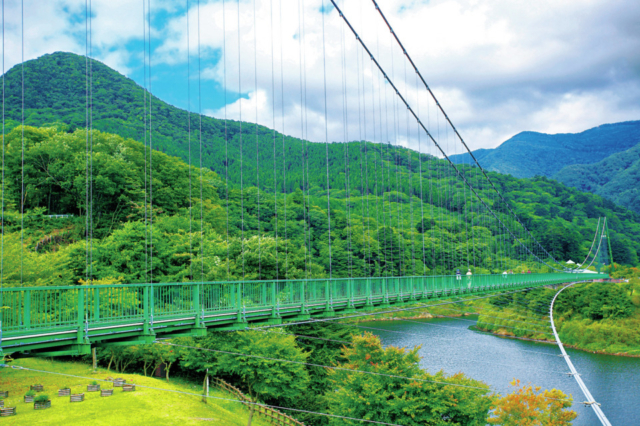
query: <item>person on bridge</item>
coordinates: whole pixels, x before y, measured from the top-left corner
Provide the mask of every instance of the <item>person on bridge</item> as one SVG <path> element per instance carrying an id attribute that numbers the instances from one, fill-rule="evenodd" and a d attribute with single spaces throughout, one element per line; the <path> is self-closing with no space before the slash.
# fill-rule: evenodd
<path id="1" fill-rule="evenodd" d="M 507 271 L 505 271 L 507 270 L 503 271 L 502 275 L 505 280 L 507 277 Z"/>
<path id="2" fill-rule="evenodd" d="M 471 284 L 471 279 L 472 273 L 470 269 L 468 269 L 468 272 L 466 274 L 468 282 L 468 287 L 470 290 Z"/>
<path id="3" fill-rule="evenodd" d="M 459 268 L 457 269 L 456 270 L 456 280 L 461 280 L 461 272 Z"/>

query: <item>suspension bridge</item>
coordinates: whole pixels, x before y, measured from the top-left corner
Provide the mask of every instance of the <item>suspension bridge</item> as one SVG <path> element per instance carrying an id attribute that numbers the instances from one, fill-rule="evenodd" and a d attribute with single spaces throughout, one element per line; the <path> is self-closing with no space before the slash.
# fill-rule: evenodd
<path id="1" fill-rule="evenodd" d="M 173 337 L 206 335 L 207 329 L 242 330 L 252 325 L 277 325 L 292 321 L 338 318 L 349 314 L 424 305 L 440 299 L 474 299 L 505 292 L 608 278 L 601 268 L 612 263 L 606 218 L 599 220 L 591 248 L 578 269 L 571 269 L 542 246 L 471 152 L 376 1 L 359 3 L 360 10 L 336 0 L 322 1 L 317 28 L 305 27 L 305 1 L 297 1 L 292 38 L 282 36 L 282 28 L 291 24 L 272 3 L 259 11 L 268 10 L 270 21 L 271 40 L 258 40 L 256 1 L 226 5 L 224 0 L 217 10 L 223 43 L 218 70 L 225 88 L 236 74 L 237 93 L 243 94 L 243 83 L 252 82 L 256 93 L 263 79 L 271 83 L 273 156 L 273 173 L 265 180 L 258 150 L 252 165 L 256 177 L 246 175 L 247 152 L 258 147 L 259 108 L 239 99 L 234 110 L 224 102 L 224 159 L 221 166 L 203 164 L 202 148 L 208 144 L 202 130 L 202 108 L 192 120 L 191 97 L 188 102 L 188 162 L 217 171 L 225 180 L 226 242 L 229 246 L 230 188 L 239 190 L 241 204 L 240 233 L 242 277 L 223 281 L 199 280 L 192 271 L 187 282 L 158 282 L 154 274 L 154 173 L 159 173 L 153 163 L 154 109 L 151 87 L 152 58 L 151 3 L 141 0 L 144 44 L 144 133 L 144 211 L 145 281 L 136 283 L 104 284 L 94 283 L 93 236 L 95 190 L 92 122 L 91 25 L 89 3 L 86 12 L 86 200 L 82 214 L 86 219 L 86 279 L 84 285 L 56 286 L 13 285 L 0 287 L 0 354 L 22 353 L 33 356 L 88 355 L 93 347 L 142 344 Z M 329 257 L 322 277 L 291 278 L 287 263 L 284 271 L 276 271 L 277 279 L 244 280 L 249 267 L 245 260 L 245 242 L 249 236 L 267 234 L 289 250 L 292 235 L 287 233 L 287 193 L 302 191 L 304 263 L 310 265 L 315 255 Z M 261 193 L 273 197 L 275 225 L 261 231 L 259 212 L 256 233 L 245 222 L 245 191 L 249 180 L 257 189 L 258 213 Z M 326 241 L 319 241 L 311 227 L 312 182 L 309 163 L 320 164 L 325 178 L 318 199 L 326 200 Z M 293 109 L 299 111 L 299 138 L 305 142 L 302 159 L 287 158 L 285 147 L 285 105 L 289 90 L 299 97 Z M 197 79 L 200 86 L 200 3 L 187 1 L 186 23 L 189 91 L 192 79 L 190 33 L 197 31 Z M 334 267 L 337 238 L 346 241 L 348 268 L 342 274 Z M 203 200 L 203 174 L 193 176 L 189 167 L 189 199 Z M 347 213 L 342 225 L 332 212 L 332 191 L 341 193 Z M 197 239 L 204 240 L 202 207 L 198 217 L 189 201 L 189 231 L 201 226 Z M 24 130 L 22 134 L 21 238 L 25 229 Z M 357 220 L 363 231 L 362 251 L 356 256 L 351 231 Z M 310 143 L 309 121 L 321 122 L 321 139 Z M 359 164 L 352 164 L 348 148 L 354 139 L 360 147 Z M 321 86 L 324 99 L 307 97 L 308 82 Z M 328 92 L 327 75 L 338 74 L 340 91 Z M 454 164 L 448 157 L 468 151 L 470 164 Z M 281 100 L 281 142 L 276 132 L 276 99 Z M 261 43 L 266 43 L 267 71 L 258 68 Z M 254 19 L 247 34 L 241 33 L 240 17 Z M 22 123 L 24 128 L 24 68 L 22 64 Z M 330 185 L 336 175 L 342 176 L 343 188 Z M 71 217 L 78 212 L 62 212 L 49 218 Z M 386 233 L 390 228 L 404 236 L 403 241 Z M 329 157 L 343 148 L 344 156 L 338 161 Z M 243 65 L 254 70 L 248 78 L 241 70 Z M 3 172 L 3 219 L 5 210 L 5 176 Z M 275 162 L 282 144 L 282 164 Z M 229 175 L 240 175 L 239 181 L 231 183 Z M 520 274 L 511 272 L 519 265 L 525 265 Z M 375 249 L 374 236 L 385 249 Z M 3 118 L 5 108 L 3 55 Z M 337 126 L 330 126 L 332 116 L 337 116 Z M 446 183 L 435 189 L 435 179 Z M 242 121 L 254 113 L 254 122 Z M 384 148 L 377 151 L 367 140 Z M 288 75 L 298 69 L 297 79 Z"/>

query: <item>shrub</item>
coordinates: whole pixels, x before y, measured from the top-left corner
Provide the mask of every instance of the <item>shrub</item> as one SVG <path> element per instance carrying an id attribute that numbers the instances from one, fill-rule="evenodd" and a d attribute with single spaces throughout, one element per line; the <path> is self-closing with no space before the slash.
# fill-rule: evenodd
<path id="1" fill-rule="evenodd" d="M 36 391 L 34 390 L 28 390 L 25 395 L 26 396 L 34 396 L 36 395 Z"/>
<path id="2" fill-rule="evenodd" d="M 34 402 L 37 403 L 44 403 L 48 401 L 49 401 L 49 399 L 48 395 L 44 394 L 40 395 L 38 395 L 38 396 L 34 398 Z"/>

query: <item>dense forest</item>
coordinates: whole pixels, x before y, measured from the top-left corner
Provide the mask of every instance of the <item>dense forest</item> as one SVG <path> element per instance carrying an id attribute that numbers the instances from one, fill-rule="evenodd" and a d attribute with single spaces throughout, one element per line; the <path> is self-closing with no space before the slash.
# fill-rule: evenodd
<path id="1" fill-rule="evenodd" d="M 640 143 L 640 121 L 630 121 L 618 123 L 605 124 L 577 133 L 570 133 L 548 134 L 528 131 L 519 133 L 493 149 L 481 149 L 473 152 L 481 165 L 489 170 L 511 175 L 518 178 L 541 176 L 553 178 L 565 167 L 573 165 L 587 165 L 597 163 L 613 155 L 632 148 Z M 453 161 L 459 163 L 468 163 L 470 157 L 468 153 L 451 157 Z"/>
<path id="2" fill-rule="evenodd" d="M 328 199 L 323 188 L 297 189 L 288 194 L 274 194 L 254 187 L 230 188 L 214 171 L 190 167 L 178 158 L 145 149 L 142 143 L 94 130 L 90 136 L 82 128 L 70 133 L 55 127 L 17 127 L 6 135 L 5 154 L 4 271 L 5 285 L 74 284 L 90 278 L 104 282 L 141 282 L 145 281 L 172 282 L 203 278 L 207 280 L 293 278 L 335 276 L 450 274 L 457 268 L 470 267 L 476 273 L 498 273 L 505 269 L 545 270 L 518 242 L 495 225 L 479 201 L 463 191 L 462 185 L 446 174 L 447 164 L 444 160 L 430 159 L 430 196 L 423 201 L 398 191 L 366 195 L 334 191 Z M 495 176 L 522 218 L 539 236 L 542 243 L 563 257 L 578 259 L 589 251 L 598 216 L 610 216 L 613 257 L 618 263 L 637 264 L 635 244 L 640 227 L 632 213 L 615 214 L 610 203 L 596 197 L 574 191 L 546 179 L 518 180 L 505 176 Z M 87 139 L 93 139 L 92 162 L 86 155 Z M 145 164 L 153 162 L 153 174 L 145 173 Z M 24 196 L 24 215 L 20 214 L 20 198 Z M 506 223 L 508 214 L 498 212 Z M 149 257 L 153 246 L 153 266 Z M 24 143 L 24 171 L 22 149 Z"/>
<path id="3" fill-rule="evenodd" d="M 93 60 L 93 133 L 87 133 L 84 85 L 85 57 L 59 52 L 25 63 L 25 131 L 18 123 L 21 113 L 21 76 L 15 67 L 6 75 L 5 206 L 5 282 L 31 284 L 73 284 L 89 278 L 117 282 L 160 281 L 288 278 L 331 276 L 450 274 L 458 268 L 469 268 L 478 273 L 528 269 L 547 270 L 537 260 L 552 262 L 511 214 L 511 210 L 550 254 L 560 260 L 582 261 L 591 246 L 598 218 L 607 216 L 614 262 L 637 265 L 640 248 L 640 217 L 600 197 L 576 191 L 547 178 L 519 179 L 490 172 L 491 179 L 509 204 L 503 203 L 477 169 L 461 163 L 457 172 L 445 161 L 389 144 L 362 142 L 317 144 L 286 136 L 257 125 L 202 117 L 202 168 L 200 168 L 200 135 L 194 131 L 189 139 L 187 112 L 171 106 L 152 96 L 153 131 L 145 134 L 144 91 L 132 81 Z M 463 179 L 472 184 L 481 201 L 471 193 Z M 193 123 L 200 117 L 191 113 Z M 20 214 L 22 196 L 24 215 Z"/>

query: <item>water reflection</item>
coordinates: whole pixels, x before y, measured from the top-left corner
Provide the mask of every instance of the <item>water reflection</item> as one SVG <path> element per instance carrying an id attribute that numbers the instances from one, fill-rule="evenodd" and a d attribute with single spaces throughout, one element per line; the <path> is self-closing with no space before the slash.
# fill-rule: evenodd
<path id="1" fill-rule="evenodd" d="M 502 338 L 470 330 L 470 322 L 447 318 L 436 319 L 361 323 L 363 331 L 369 331 L 380 336 L 384 345 L 407 346 L 423 345 L 420 351 L 422 358 L 421 367 L 433 373 L 442 369 L 449 374 L 460 372 L 489 384 L 494 391 L 502 393 L 511 392 L 513 388 L 508 384 L 515 378 L 547 389 L 556 388 L 574 396 L 574 409 L 579 415 L 573 424 L 577 426 L 597 425 L 599 422 L 591 409 L 580 403 L 585 400 L 574 379 L 567 375 L 568 368 L 555 345 Z M 602 404 L 602 408 L 613 425 L 640 425 L 640 358 L 630 358 L 596 354 L 568 349 L 568 354 L 596 400 Z"/>

